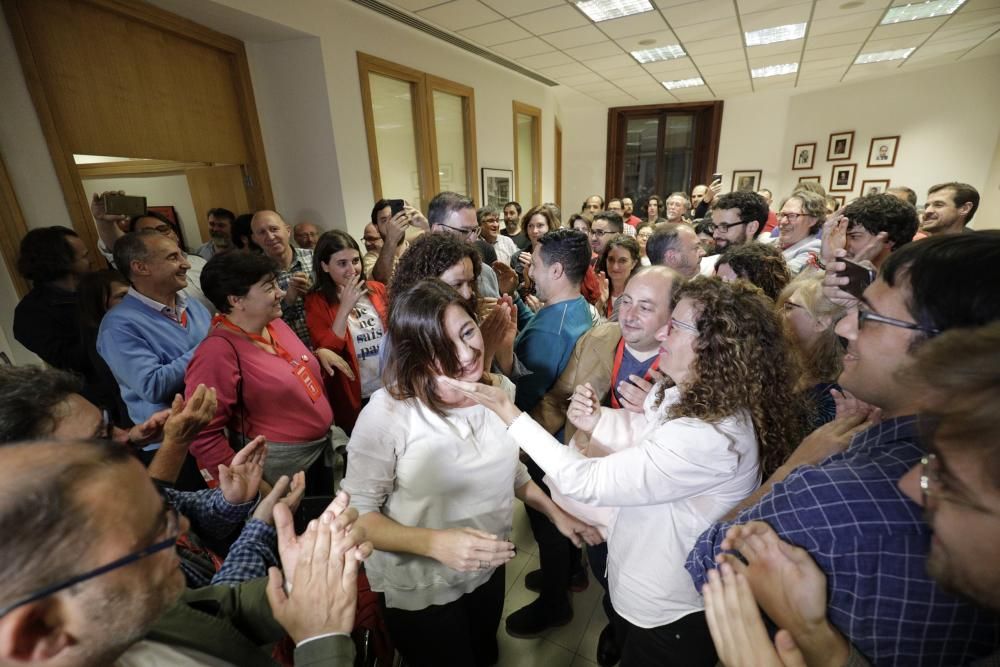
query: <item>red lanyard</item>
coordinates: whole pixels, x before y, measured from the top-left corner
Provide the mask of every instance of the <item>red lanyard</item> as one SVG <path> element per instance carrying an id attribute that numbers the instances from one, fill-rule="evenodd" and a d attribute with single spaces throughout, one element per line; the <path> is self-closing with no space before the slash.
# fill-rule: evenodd
<path id="1" fill-rule="evenodd" d="M 615 392 L 618 382 L 618 378 L 625 348 L 625 341 L 623 337 L 619 342 L 617 348 L 611 377 L 612 383 L 610 395 L 610 402 L 612 407 L 620 410 L 621 406 L 616 396 Z M 649 371 L 658 369 L 659 355 L 657 355 L 644 377 L 647 381 L 650 379 Z"/>
<path id="2" fill-rule="evenodd" d="M 319 384 L 306 363 L 307 358 L 304 354 L 302 360 L 297 360 L 280 344 L 275 331 L 271 324 L 266 325 L 266 329 L 270 337 L 270 341 L 258 334 L 246 331 L 233 323 L 225 316 L 220 314 L 215 316 L 212 321 L 213 326 L 221 325 L 234 332 L 242 334 L 250 340 L 261 345 L 273 348 L 277 356 L 291 365 L 293 374 L 303 385 L 311 400 L 315 402 L 322 392 Z"/>

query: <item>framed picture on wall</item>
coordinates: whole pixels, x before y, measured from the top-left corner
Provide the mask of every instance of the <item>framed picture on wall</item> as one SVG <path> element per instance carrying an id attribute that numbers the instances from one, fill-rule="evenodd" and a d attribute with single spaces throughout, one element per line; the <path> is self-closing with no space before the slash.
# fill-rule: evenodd
<path id="1" fill-rule="evenodd" d="M 814 164 L 815 152 L 817 143 L 806 143 L 804 144 L 796 144 L 793 153 L 793 170 L 803 170 L 812 169 Z"/>
<path id="2" fill-rule="evenodd" d="M 733 172 L 731 191 L 754 191 L 758 190 L 760 185 L 762 174 L 762 170 L 737 170 Z"/>
<path id="3" fill-rule="evenodd" d="M 869 167 L 892 167 L 895 163 L 900 137 L 896 136 L 872 138 L 870 146 L 867 165 Z"/>
<path id="4" fill-rule="evenodd" d="M 847 192 L 853 191 L 857 164 L 832 165 L 830 185 L 828 190 L 832 192 L 838 191 Z"/>
<path id="5" fill-rule="evenodd" d="M 863 180 L 861 187 L 861 196 L 866 196 L 876 194 L 884 194 L 889 187 L 891 180 L 885 179 L 883 180 Z"/>
<path id="6" fill-rule="evenodd" d="M 855 131 L 843 131 L 845 132 L 832 133 L 829 137 L 827 161 L 830 161 L 850 159 L 853 148 L 853 143 Z"/>
<path id="7" fill-rule="evenodd" d="M 810 182 L 821 183 L 821 176 L 803 176 L 799 177 L 798 181 L 799 183 Z"/>
<path id="8" fill-rule="evenodd" d="M 846 197 L 843 195 L 831 195 L 831 198 L 836 201 L 838 209 L 843 207 L 846 201 Z"/>
<path id="9" fill-rule="evenodd" d="M 483 200 L 483 205 L 501 207 L 512 199 L 513 189 L 513 170 L 482 168 L 481 172 Z"/>

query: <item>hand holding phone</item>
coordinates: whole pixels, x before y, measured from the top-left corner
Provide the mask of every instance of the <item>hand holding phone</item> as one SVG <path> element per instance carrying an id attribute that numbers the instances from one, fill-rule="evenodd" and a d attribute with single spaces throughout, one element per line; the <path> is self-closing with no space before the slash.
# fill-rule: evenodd
<path id="1" fill-rule="evenodd" d="M 862 295 L 865 290 L 875 279 L 875 271 L 863 265 L 845 258 L 840 260 L 845 264 L 845 269 L 835 274 L 839 277 L 845 277 L 849 279 L 848 283 L 839 288 L 858 299 L 861 299 Z"/>

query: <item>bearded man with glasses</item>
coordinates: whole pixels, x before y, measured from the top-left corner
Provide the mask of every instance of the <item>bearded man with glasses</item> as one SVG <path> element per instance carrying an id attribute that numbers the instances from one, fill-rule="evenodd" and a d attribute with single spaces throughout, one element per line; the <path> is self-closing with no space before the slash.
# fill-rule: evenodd
<path id="1" fill-rule="evenodd" d="M 761 490 L 738 508 L 735 521 L 718 523 L 700 537 L 688 559 L 687 568 L 698 587 L 709 580 L 718 553 L 735 547 L 726 537 L 731 526 L 754 521 L 766 522 L 782 540 L 804 548 L 831 582 L 828 621 L 874 665 L 962 665 L 993 650 L 1000 641 L 994 617 L 943 590 L 928 574 L 930 531 L 920 506 L 897 486 L 900 479 L 926 455 L 919 438 L 920 391 L 902 376 L 926 341 L 952 329 L 976 327 L 1000 321 L 1000 300 L 995 298 L 995 285 L 1000 284 L 1000 231 L 972 235 L 956 235 L 909 244 L 888 256 L 878 277 L 859 299 L 848 303 L 848 314 L 836 325 L 836 332 L 848 342 L 839 384 L 862 401 L 881 409 L 881 423 L 865 423 L 865 415 L 838 419 L 808 437 Z M 835 275 L 844 265 L 839 260 L 829 265 L 826 283 L 831 291 L 848 281 Z"/>

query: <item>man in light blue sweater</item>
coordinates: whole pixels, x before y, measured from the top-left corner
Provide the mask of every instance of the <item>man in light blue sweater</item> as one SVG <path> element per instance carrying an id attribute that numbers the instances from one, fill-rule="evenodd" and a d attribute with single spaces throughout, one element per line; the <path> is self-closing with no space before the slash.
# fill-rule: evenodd
<path id="1" fill-rule="evenodd" d="M 542 235 L 532 255 L 530 276 L 535 284 L 537 296 L 545 305 L 517 335 L 514 348 L 517 358 L 531 372 L 516 379 L 515 403 L 522 411 L 530 412 L 555 383 L 566 367 L 580 336 L 592 327 L 592 321 L 587 301 L 580 295 L 580 284 L 589 265 L 591 250 L 587 237 L 581 231 L 561 229 Z M 543 514 L 527 507 L 529 519 L 538 545 L 541 568 L 540 598 L 510 615 L 506 622 L 507 633 L 517 637 L 536 637 L 550 627 L 567 624 L 572 618 L 572 610 L 567 593 L 573 568 L 579 566 L 580 554 Z M 529 459 L 527 466 L 532 478 L 543 490 L 548 491 L 542 480 L 544 473 Z"/>
<path id="2" fill-rule="evenodd" d="M 170 407 L 175 395 L 183 392 L 184 373 L 195 349 L 207 335 L 211 317 L 206 308 L 196 301 L 187 301 L 181 292 L 187 285 L 186 273 L 191 266 L 175 242 L 155 232 L 145 231 L 127 234 L 114 243 L 115 264 L 132 285 L 123 301 L 104 316 L 99 330 L 97 348 L 118 382 L 130 417 L 138 425 L 158 411 Z M 160 443 L 155 443 L 143 449 L 150 459 Z"/>

